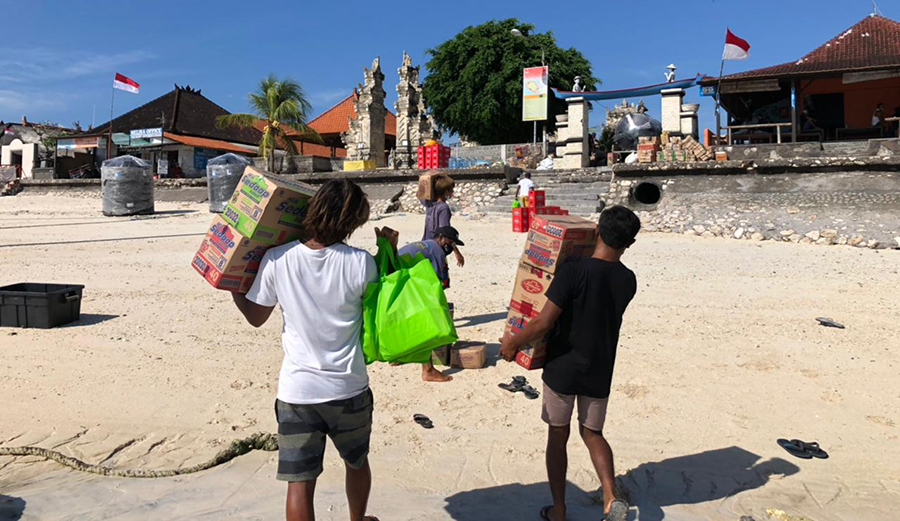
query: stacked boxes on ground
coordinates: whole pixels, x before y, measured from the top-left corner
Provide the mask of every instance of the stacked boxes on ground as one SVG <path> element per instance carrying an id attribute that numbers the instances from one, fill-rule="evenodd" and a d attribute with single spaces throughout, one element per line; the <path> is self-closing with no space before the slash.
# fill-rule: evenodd
<path id="1" fill-rule="evenodd" d="M 302 223 L 309 200 L 315 192 L 315 188 L 305 184 L 278 178 L 248 166 L 229 202 L 221 216 L 216 216 L 192 262 L 192 266 L 215 288 L 246 293 L 255 279 L 261 259 L 268 248 L 304 238 Z"/>
<path id="2" fill-rule="evenodd" d="M 657 154 L 657 162 L 705 161 L 710 161 L 715 159 L 715 155 L 713 151 L 699 142 L 691 136 L 683 137 L 669 136 L 664 134 L 662 138 L 662 147 Z"/>
<path id="3" fill-rule="evenodd" d="M 521 331 L 530 320 L 538 316 L 547 300 L 545 294 L 559 266 L 568 258 L 591 256 L 596 246 L 597 226 L 586 219 L 565 215 L 560 216 L 536 215 L 532 218 L 523 254 L 519 264 L 504 331 L 504 337 L 514 335 Z M 526 346 L 518 354 L 516 360 L 525 369 L 536 369 L 543 366 L 546 355 L 546 338 Z"/>
<path id="4" fill-rule="evenodd" d="M 565 210 L 558 206 L 546 206 L 546 191 L 538 190 L 532 190 L 529 195 L 526 207 L 512 208 L 512 216 L 513 232 L 518 233 L 528 233 L 531 223 L 535 215 L 569 215 L 568 210 Z"/>
<path id="5" fill-rule="evenodd" d="M 641 136 L 639 138 L 637 156 L 638 154 L 638 163 L 652 163 L 657 161 L 657 155 L 660 149 L 660 138 L 657 136 Z"/>

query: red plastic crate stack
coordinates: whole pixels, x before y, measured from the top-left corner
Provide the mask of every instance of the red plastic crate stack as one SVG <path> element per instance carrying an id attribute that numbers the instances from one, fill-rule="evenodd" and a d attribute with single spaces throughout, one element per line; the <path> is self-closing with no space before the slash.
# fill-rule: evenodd
<path id="1" fill-rule="evenodd" d="M 438 144 L 418 147 L 417 165 L 419 169 L 424 169 L 447 168 L 449 165 L 449 161 L 451 154 L 451 148 Z"/>
<path id="2" fill-rule="evenodd" d="M 529 229 L 530 223 L 529 213 L 527 208 L 520 208 L 512 208 L 512 231 L 515 233 L 527 233 Z"/>

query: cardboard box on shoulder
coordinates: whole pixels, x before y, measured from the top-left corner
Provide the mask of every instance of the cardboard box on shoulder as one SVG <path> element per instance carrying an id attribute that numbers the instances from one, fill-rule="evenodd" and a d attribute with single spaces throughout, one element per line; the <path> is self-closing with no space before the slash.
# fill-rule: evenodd
<path id="1" fill-rule="evenodd" d="M 518 266 L 509 309 L 529 318 L 534 318 L 539 314 L 547 300 L 545 294 L 554 276 L 542 270 L 534 267 L 525 262 L 520 262 Z"/>
<path id="2" fill-rule="evenodd" d="M 191 264 L 214 288 L 244 293 L 249 290 L 257 274 L 261 260 L 269 246 L 243 237 L 221 217 L 216 216 Z"/>
<path id="3" fill-rule="evenodd" d="M 595 249 L 597 228 L 595 224 L 580 217 L 564 215 L 547 216 L 541 215 L 534 215 L 531 219 L 531 223 L 522 260 L 528 264 L 552 274 L 566 258 L 590 256 Z"/>
<path id="4" fill-rule="evenodd" d="M 440 175 L 436 172 L 426 172 L 419 176 L 416 197 L 420 200 L 433 201 L 436 199 L 434 186 L 437 175 Z"/>
<path id="5" fill-rule="evenodd" d="M 302 221 L 306 213 L 309 200 L 317 190 L 309 185 L 273 176 L 248 166 L 222 216 L 233 227 L 244 237 L 270 245 L 280 245 L 303 237 Z"/>
<path id="6" fill-rule="evenodd" d="M 519 365 L 528 370 L 537 369 L 543 367 L 545 361 L 547 348 L 547 339 L 545 338 L 538 341 L 528 344 L 516 354 L 516 361 Z M 522 331 L 522 330 L 531 318 L 526 317 L 510 309 L 504 329 L 504 339 L 515 335 Z"/>

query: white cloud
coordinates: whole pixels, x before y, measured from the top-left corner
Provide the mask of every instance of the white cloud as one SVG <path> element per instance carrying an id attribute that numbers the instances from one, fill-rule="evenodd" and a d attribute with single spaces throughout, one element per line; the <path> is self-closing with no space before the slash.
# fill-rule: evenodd
<path id="1" fill-rule="evenodd" d="M 70 93 L 64 93 L 35 90 L 23 91 L 0 89 L 0 114 L 6 115 L 8 120 L 18 119 L 21 115 L 25 115 L 32 119 L 42 112 L 61 110 L 68 108 L 70 102 L 74 101 L 75 96 Z"/>
<path id="2" fill-rule="evenodd" d="M 128 51 L 110 54 L 76 50 L 54 50 L 43 48 L 12 48 L 0 47 L 0 81 L 15 83 L 30 83 L 72 79 L 106 72 L 111 73 L 124 66 L 146 61 L 156 57 L 153 53 L 141 50 Z"/>
<path id="3" fill-rule="evenodd" d="M 324 91 L 318 91 L 310 94 L 309 99 L 314 104 L 328 104 L 333 103 L 346 97 L 350 94 L 352 89 L 346 88 L 342 88 L 340 89 L 335 89 Z"/>

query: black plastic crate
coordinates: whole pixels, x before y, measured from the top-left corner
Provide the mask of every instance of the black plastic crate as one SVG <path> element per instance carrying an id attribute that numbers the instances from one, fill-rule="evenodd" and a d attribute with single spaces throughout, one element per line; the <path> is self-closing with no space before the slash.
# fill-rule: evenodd
<path id="1" fill-rule="evenodd" d="M 0 288 L 0 327 L 15 327 L 48 329 L 79 320 L 83 285 L 32 283 L 19 283 Z"/>

